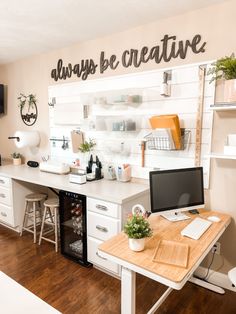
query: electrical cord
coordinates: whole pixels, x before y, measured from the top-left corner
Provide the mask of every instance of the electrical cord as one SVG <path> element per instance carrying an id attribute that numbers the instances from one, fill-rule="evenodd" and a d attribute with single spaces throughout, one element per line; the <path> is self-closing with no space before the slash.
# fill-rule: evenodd
<path id="1" fill-rule="evenodd" d="M 207 278 L 209 274 L 210 268 L 212 266 L 216 252 L 216 248 L 213 253 L 211 261 L 208 267 L 206 275 L 202 278 L 199 278 L 206 281 Z"/>

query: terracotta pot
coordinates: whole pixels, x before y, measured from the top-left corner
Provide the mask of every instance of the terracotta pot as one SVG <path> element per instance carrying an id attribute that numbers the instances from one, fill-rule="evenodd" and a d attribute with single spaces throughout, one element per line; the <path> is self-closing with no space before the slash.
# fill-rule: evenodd
<path id="1" fill-rule="evenodd" d="M 231 103 L 236 102 L 236 79 L 231 79 L 233 80 L 226 80 L 224 86 L 224 101 L 227 102 Z"/>
<path id="2" fill-rule="evenodd" d="M 131 250 L 139 252 L 139 251 L 143 251 L 145 246 L 145 238 L 137 239 L 129 238 L 129 247 Z"/>
<path id="3" fill-rule="evenodd" d="M 21 165 L 21 158 L 13 158 L 13 165 Z"/>

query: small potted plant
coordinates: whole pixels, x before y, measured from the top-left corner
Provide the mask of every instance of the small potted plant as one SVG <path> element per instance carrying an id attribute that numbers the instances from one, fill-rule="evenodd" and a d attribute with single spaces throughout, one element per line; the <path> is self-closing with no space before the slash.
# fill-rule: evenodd
<path id="1" fill-rule="evenodd" d="M 210 83 L 214 81 L 216 81 L 217 85 L 215 86 L 218 88 L 218 92 L 219 96 L 215 98 L 221 98 L 216 102 L 235 102 L 236 100 L 236 59 L 234 53 L 232 53 L 231 56 L 218 59 L 217 61 L 213 63 L 213 67 L 209 69 L 207 74 L 212 76 Z"/>
<path id="2" fill-rule="evenodd" d="M 16 152 L 15 151 L 12 155 L 13 160 L 13 164 L 16 165 L 20 165 L 21 163 L 21 157 L 22 157 L 20 153 Z"/>
<path id="3" fill-rule="evenodd" d="M 90 153 L 96 145 L 95 141 L 93 140 L 95 139 L 89 139 L 89 141 L 83 141 L 85 142 L 81 144 L 78 149 L 79 149 L 80 153 L 82 153 L 81 157 L 83 166 L 87 166 L 89 158 L 89 155 Z"/>
<path id="4" fill-rule="evenodd" d="M 129 216 L 127 221 L 124 227 L 124 231 L 127 235 L 129 239 L 129 246 L 131 250 L 139 252 L 140 251 L 144 250 L 145 244 L 145 239 L 146 237 L 150 237 L 152 234 L 152 230 L 149 223 L 147 219 L 146 213 L 144 209 L 141 205 L 135 205 L 132 210 L 132 215 Z M 136 211 L 137 208 L 141 209 L 141 211 Z"/>

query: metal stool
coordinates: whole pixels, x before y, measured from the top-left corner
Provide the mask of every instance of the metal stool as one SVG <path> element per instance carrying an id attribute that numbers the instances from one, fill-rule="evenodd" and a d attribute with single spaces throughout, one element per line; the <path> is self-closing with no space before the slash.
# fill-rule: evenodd
<path id="1" fill-rule="evenodd" d="M 44 202 L 44 211 L 42 221 L 41 230 L 39 238 L 39 246 L 41 243 L 42 239 L 51 243 L 55 244 L 55 250 L 57 253 L 58 249 L 58 236 L 59 230 L 58 225 L 59 227 L 59 221 L 58 217 L 59 215 L 58 211 L 59 207 L 59 202 L 58 198 L 50 198 Z M 54 230 L 55 240 L 53 240 L 44 236 L 45 235 L 50 233 Z M 53 227 L 49 229 L 50 230 L 44 231 L 44 227 L 45 225 L 49 225 Z"/>
<path id="2" fill-rule="evenodd" d="M 46 194 L 36 193 L 32 193 L 25 196 L 25 205 L 24 216 L 20 236 L 22 236 L 24 230 L 34 234 L 34 243 L 36 243 L 37 239 L 36 240 L 37 229 L 36 231 L 37 226 L 40 222 L 41 225 L 42 209 L 41 202 L 45 200 L 48 196 Z M 29 219 L 33 223 L 29 225 Z"/>

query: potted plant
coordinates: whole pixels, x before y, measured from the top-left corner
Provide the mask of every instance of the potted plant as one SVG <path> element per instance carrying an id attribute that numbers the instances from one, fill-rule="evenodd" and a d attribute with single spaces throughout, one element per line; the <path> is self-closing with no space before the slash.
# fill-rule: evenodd
<path id="1" fill-rule="evenodd" d="M 136 251 L 140 251 L 144 250 L 145 244 L 145 239 L 146 237 L 150 237 L 152 234 L 152 230 L 148 221 L 147 218 L 145 211 L 141 210 L 141 212 L 134 211 L 136 210 L 134 209 L 138 207 L 143 209 L 144 208 L 140 205 L 135 205 L 132 210 L 132 214 L 129 216 L 127 221 L 124 227 L 124 231 L 127 235 L 129 239 L 129 246 L 131 250 Z"/>
<path id="2" fill-rule="evenodd" d="M 86 167 L 88 163 L 89 157 L 89 155 L 92 150 L 96 145 L 95 141 L 93 140 L 95 139 L 89 139 L 89 141 L 84 141 L 79 147 L 79 151 L 82 153 L 81 158 L 81 163 Z"/>
<path id="3" fill-rule="evenodd" d="M 21 163 L 21 157 L 22 157 L 20 153 L 16 152 L 15 151 L 12 155 L 13 160 L 13 164 L 16 165 L 20 165 Z"/>
<path id="4" fill-rule="evenodd" d="M 208 74 L 208 75 L 212 75 L 210 82 L 216 81 L 216 86 L 218 89 L 218 95 L 216 94 L 216 102 L 235 102 L 236 100 L 236 59 L 234 53 L 232 53 L 231 56 L 218 59 L 217 61 L 213 63 L 213 67 L 209 69 Z"/>

